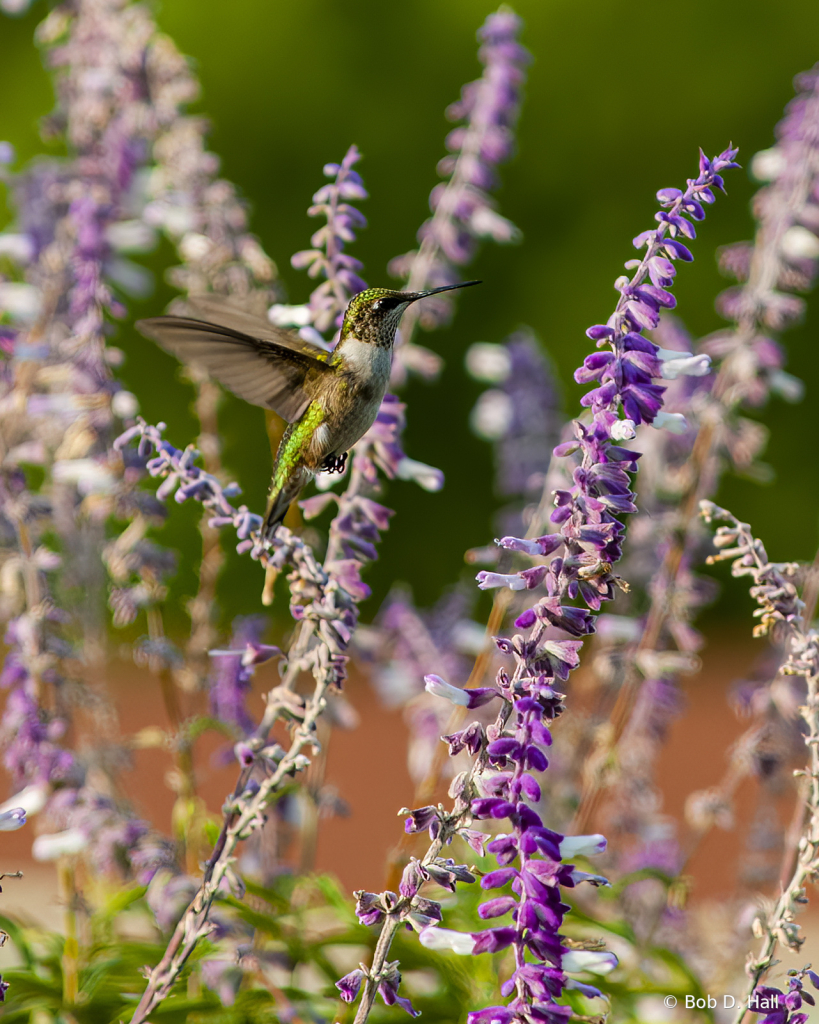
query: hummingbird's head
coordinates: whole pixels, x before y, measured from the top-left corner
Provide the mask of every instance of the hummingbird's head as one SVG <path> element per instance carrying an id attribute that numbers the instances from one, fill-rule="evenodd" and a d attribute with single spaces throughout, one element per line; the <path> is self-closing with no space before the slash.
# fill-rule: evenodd
<path id="1" fill-rule="evenodd" d="M 392 347 L 401 317 L 410 304 L 429 295 L 480 283 L 476 281 L 469 281 L 418 292 L 409 292 L 380 288 L 369 288 L 355 295 L 350 301 L 345 312 L 340 338 L 342 342 L 348 337 L 353 337 L 359 341 L 386 348 Z"/>

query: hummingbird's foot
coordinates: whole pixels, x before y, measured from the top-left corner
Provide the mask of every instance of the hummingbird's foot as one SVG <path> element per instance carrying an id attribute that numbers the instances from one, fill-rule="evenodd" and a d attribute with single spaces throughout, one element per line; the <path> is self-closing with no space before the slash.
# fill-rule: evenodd
<path id="1" fill-rule="evenodd" d="M 348 456 L 347 451 L 340 456 L 329 455 L 324 461 L 321 466 L 322 471 L 331 474 L 335 473 L 342 474 L 345 469 Z"/>

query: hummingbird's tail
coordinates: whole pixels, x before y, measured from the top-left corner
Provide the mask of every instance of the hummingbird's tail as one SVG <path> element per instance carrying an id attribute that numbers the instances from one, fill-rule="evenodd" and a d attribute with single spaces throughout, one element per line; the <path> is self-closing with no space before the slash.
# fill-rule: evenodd
<path id="1" fill-rule="evenodd" d="M 272 539 L 278 527 L 282 522 L 293 499 L 296 495 L 285 495 L 285 489 L 281 489 L 271 495 L 267 512 L 265 518 L 262 533 L 263 540 L 268 541 Z"/>
<path id="2" fill-rule="evenodd" d="M 301 490 L 315 474 L 306 467 L 300 467 L 279 486 L 274 485 L 269 497 L 268 506 L 262 530 L 262 539 L 268 541 L 272 539 L 285 516 L 290 505 L 298 496 Z"/>

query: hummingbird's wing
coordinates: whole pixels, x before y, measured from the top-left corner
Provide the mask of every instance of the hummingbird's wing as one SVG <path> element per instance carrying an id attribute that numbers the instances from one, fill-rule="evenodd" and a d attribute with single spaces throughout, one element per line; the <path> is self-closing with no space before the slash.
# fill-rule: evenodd
<path id="1" fill-rule="evenodd" d="M 141 333 L 155 341 L 183 362 L 199 364 L 212 376 L 239 397 L 250 403 L 272 409 L 289 422 L 297 420 L 307 408 L 312 397 L 304 387 L 308 378 L 333 372 L 328 365 L 328 354 L 304 341 L 296 333 L 275 327 L 263 319 L 211 296 L 190 299 L 189 306 L 195 314 L 207 315 L 207 320 L 181 316 L 159 316 L 138 321 L 136 326 Z"/>

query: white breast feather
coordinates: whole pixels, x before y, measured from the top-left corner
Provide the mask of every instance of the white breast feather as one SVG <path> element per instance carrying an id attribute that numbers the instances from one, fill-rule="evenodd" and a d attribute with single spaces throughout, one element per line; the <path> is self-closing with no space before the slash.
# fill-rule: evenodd
<path id="1" fill-rule="evenodd" d="M 348 338 L 344 343 L 343 356 L 346 367 L 354 373 L 379 376 L 383 374 L 389 374 L 391 360 L 389 350 L 375 345 L 359 341 L 353 338 Z"/>

